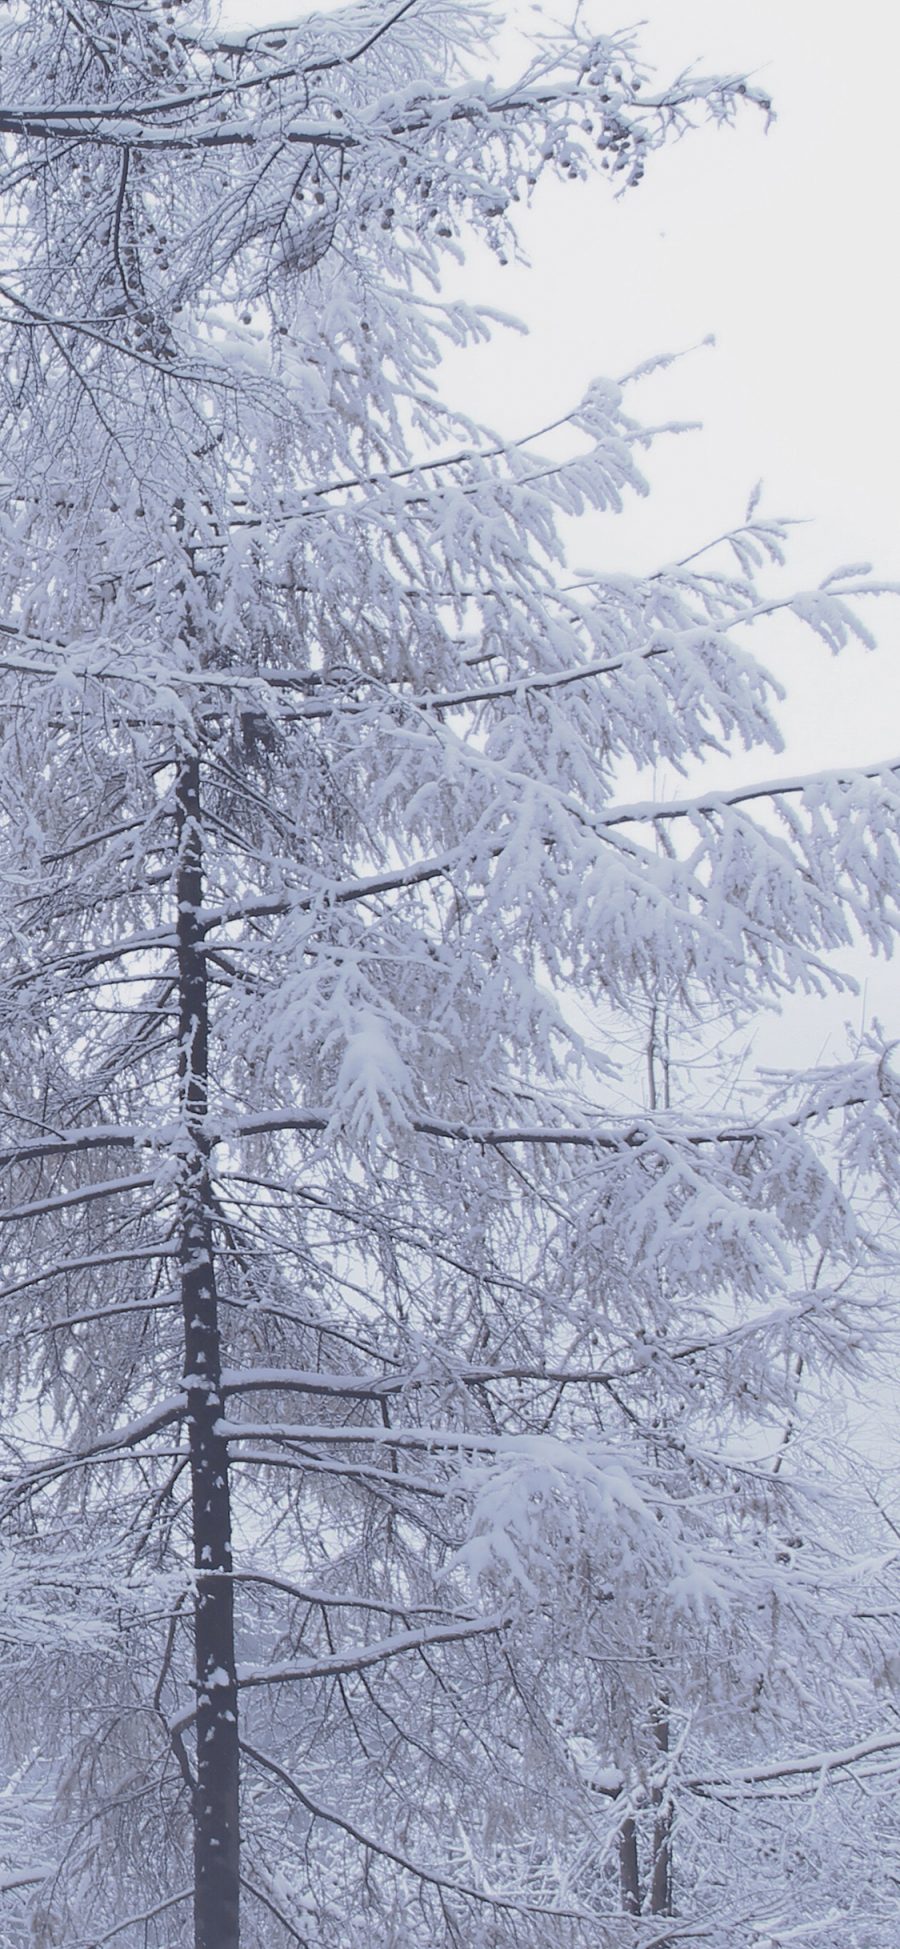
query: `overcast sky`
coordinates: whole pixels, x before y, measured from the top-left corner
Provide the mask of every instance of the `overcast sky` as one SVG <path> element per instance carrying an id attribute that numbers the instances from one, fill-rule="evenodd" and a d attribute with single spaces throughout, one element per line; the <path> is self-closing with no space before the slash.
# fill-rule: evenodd
<path id="1" fill-rule="evenodd" d="M 841 564 L 872 559 L 880 575 L 900 581 L 900 309 L 894 210 L 898 187 L 900 11 L 884 0 L 683 0 L 655 2 L 639 35 L 662 81 L 690 62 L 708 71 L 745 72 L 773 93 L 778 118 L 766 134 L 762 116 L 747 109 L 736 129 L 704 129 L 654 159 L 643 186 L 616 201 L 599 188 L 549 185 L 527 226 L 531 269 L 486 270 L 492 300 L 528 320 L 532 336 L 468 358 L 452 375 L 473 405 L 508 430 L 563 410 L 595 373 L 621 374 L 655 353 L 717 340 L 633 393 L 635 411 L 652 419 L 703 419 L 703 433 L 661 444 L 650 466 L 655 496 L 636 516 L 605 527 L 599 545 L 609 566 L 653 566 L 740 517 L 755 481 L 764 479 L 764 511 L 803 518 L 791 555 L 798 583 L 810 583 Z M 900 752 L 900 611 L 887 603 L 867 608 L 886 646 L 876 659 L 858 656 L 842 669 L 771 639 L 771 654 L 798 695 L 788 714 L 792 756 L 803 765 L 855 762 Z M 630 25 L 630 15 L 610 9 L 608 26 Z"/>
<path id="2" fill-rule="evenodd" d="M 564 411 L 596 372 L 619 375 L 656 353 L 716 340 L 634 391 L 634 410 L 650 419 L 702 419 L 703 432 L 661 442 L 647 465 L 654 493 L 631 514 L 599 523 L 591 539 L 603 566 L 640 568 L 673 558 L 740 518 L 754 483 L 764 480 L 763 511 L 800 518 L 791 547 L 791 586 L 809 586 L 840 565 L 871 559 L 878 575 L 900 582 L 900 281 L 894 212 L 898 192 L 900 9 L 882 0 L 674 0 L 653 2 L 639 37 L 662 82 L 691 62 L 704 71 L 745 72 L 773 95 L 777 118 L 766 133 L 762 116 L 748 109 L 736 128 L 702 130 L 655 158 L 642 187 L 615 200 L 594 183 L 581 187 L 550 185 L 527 226 L 531 269 L 473 267 L 472 289 L 486 276 L 492 300 L 528 320 L 532 332 L 456 362 L 452 374 L 473 406 L 508 431 Z M 864 614 L 881 638 L 878 652 L 854 651 L 837 661 L 798 629 L 775 624 L 756 634 L 756 649 L 789 687 L 786 758 L 738 755 L 730 779 L 900 756 L 900 598 L 865 605 Z M 896 969 L 855 956 L 851 965 L 866 987 L 865 1000 L 798 1014 L 796 1059 L 812 1060 L 845 1019 L 900 1021 Z M 784 1057 L 778 1038 L 762 1038 L 771 1059 Z M 609 11 L 608 26 L 630 25 L 632 15 Z"/>

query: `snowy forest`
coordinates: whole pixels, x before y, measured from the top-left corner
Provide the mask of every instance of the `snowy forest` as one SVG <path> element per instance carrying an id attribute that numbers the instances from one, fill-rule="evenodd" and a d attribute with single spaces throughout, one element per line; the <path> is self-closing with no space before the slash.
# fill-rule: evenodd
<path id="1" fill-rule="evenodd" d="M 516 41 L 481 0 L 358 0 L 283 26 L 228 27 L 200 0 L 10 0 L 0 23 L 3 257 L 0 272 L 0 1247 L 0 1943 L 14 1949 L 783 1949 L 896 1949 L 900 1908 L 900 1534 L 876 1469 L 852 1451 L 852 1404 L 896 1359 L 900 1084 L 888 1037 L 873 1030 L 812 1071 L 765 1073 L 745 1057 L 759 1013 L 847 987 L 845 951 L 890 954 L 900 922 L 900 760 L 859 771 L 779 774 L 778 632 L 803 625 L 831 652 L 868 638 L 878 585 L 854 570 L 786 595 L 786 530 L 751 499 L 744 523 L 641 575 L 573 565 L 645 482 L 648 440 L 627 387 L 599 376 L 561 424 L 499 437 L 449 399 L 441 362 L 503 329 L 489 307 L 456 295 L 461 264 L 516 257 L 518 221 L 543 182 L 629 197 L 701 123 L 768 117 L 765 93 L 739 75 L 656 75 L 634 38 L 547 8 Z M 733 749 L 746 782 L 706 790 L 704 764 Z"/>

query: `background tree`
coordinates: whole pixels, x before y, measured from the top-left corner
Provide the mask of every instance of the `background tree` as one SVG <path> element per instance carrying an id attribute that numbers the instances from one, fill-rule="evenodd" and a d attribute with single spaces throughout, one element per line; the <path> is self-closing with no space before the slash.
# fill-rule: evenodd
<path id="1" fill-rule="evenodd" d="M 834 1168 L 836 1123 L 851 1163 L 893 1179 L 896 1091 L 882 1050 L 805 1083 L 779 1108 L 624 1107 L 611 1060 L 574 1008 L 629 1021 L 635 993 L 734 1010 L 830 978 L 827 953 L 861 929 L 876 947 L 892 942 L 898 861 L 894 770 L 631 803 L 615 796 L 623 765 L 687 764 L 725 743 L 777 744 L 772 684 L 746 645 L 746 628 L 778 608 L 757 582 L 782 533 L 754 515 L 722 547 L 645 578 L 570 578 L 557 523 L 641 490 L 640 431 L 616 386 L 598 382 L 571 415 L 576 457 L 559 459 L 549 429 L 506 444 L 444 407 L 434 381 L 442 344 L 484 334 L 486 315 L 440 297 L 439 268 L 474 233 L 509 251 L 515 204 L 546 169 L 577 177 L 600 154 L 624 182 L 696 112 L 730 116 L 744 83 L 690 79 L 653 94 L 626 44 L 577 29 L 541 40 L 528 73 L 510 84 L 470 79 L 485 56 L 481 14 L 432 4 L 350 9 L 291 28 L 221 35 L 198 9 L 59 5 L 12 8 L 4 32 L 3 716 L 4 1373 L 8 1418 L 4 1519 L 16 1543 L 97 1564 L 93 1607 L 108 1628 L 43 1718 L 39 1790 L 52 1838 L 28 1924 L 38 1942 L 174 1944 L 229 1949 L 255 1943 L 581 1943 L 671 1917 L 675 1803 L 716 1810 L 682 1858 L 679 1925 L 734 1932 L 727 1873 L 703 1866 L 712 1838 L 723 1865 L 773 1743 L 797 1732 L 792 1707 L 769 1705 L 779 1630 L 833 1652 L 853 1609 L 827 1542 L 788 1543 L 815 1503 L 788 1466 L 762 1468 L 739 1431 L 793 1412 L 797 1359 L 850 1366 L 871 1344 L 873 1252 Z M 836 647 L 856 628 L 847 579 L 793 606 Z M 858 1731 L 858 1701 L 831 1670 L 821 1709 Z M 812 1242 L 836 1277 L 794 1281 L 798 1252 Z"/>

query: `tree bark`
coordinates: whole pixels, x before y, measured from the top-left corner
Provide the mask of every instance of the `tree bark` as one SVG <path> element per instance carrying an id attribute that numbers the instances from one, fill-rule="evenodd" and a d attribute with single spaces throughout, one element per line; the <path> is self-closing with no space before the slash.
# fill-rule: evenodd
<path id="1" fill-rule="evenodd" d="M 650 1912 L 654 1915 L 670 1916 L 673 1912 L 672 1857 L 672 1807 L 667 1788 L 661 1786 L 654 1789 L 653 1858 L 650 1891 Z M 668 1699 L 662 1698 L 655 1718 L 654 1729 L 657 1747 L 661 1756 L 667 1756 L 669 1751 L 669 1722 Z"/>
<path id="2" fill-rule="evenodd" d="M 619 1834 L 619 1868 L 621 1897 L 623 1910 L 626 1915 L 638 1915 L 641 1911 L 641 1901 L 636 1824 L 632 1817 L 627 1817 L 623 1822 Z"/>
<path id="3" fill-rule="evenodd" d="M 179 1249 L 192 1498 L 193 1552 L 196 1581 L 194 1620 L 194 1669 L 196 1696 L 196 1781 L 193 1812 L 195 1949 L 239 1949 L 239 1751 L 231 1540 L 230 1484 L 227 1445 L 217 1430 L 223 1414 L 220 1341 L 214 1257 L 207 1133 L 209 1040 L 208 990 L 200 913 L 204 888 L 199 756 L 192 752 L 180 759 L 176 790 L 178 857 L 177 890 L 177 944 L 179 996 L 179 1070 L 183 1140 Z"/>

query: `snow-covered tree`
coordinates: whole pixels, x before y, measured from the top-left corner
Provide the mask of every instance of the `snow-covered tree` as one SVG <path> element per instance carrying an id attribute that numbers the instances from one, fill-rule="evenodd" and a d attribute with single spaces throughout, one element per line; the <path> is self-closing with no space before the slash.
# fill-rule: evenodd
<path id="1" fill-rule="evenodd" d="M 696 115 L 730 118 L 748 87 L 688 77 L 656 92 L 626 43 L 578 27 L 541 38 L 525 75 L 485 81 L 487 15 L 437 0 L 348 8 L 286 28 L 220 33 L 200 8 L 37 0 L 10 7 L 4 25 L 0 773 L 4 1515 L 12 1551 L 88 1566 L 78 1612 L 65 1687 L 30 1684 L 32 1750 L 10 1704 L 4 1747 L 47 1809 L 29 1927 L 38 1943 L 177 1944 L 250 1945 L 582 1944 L 659 1935 L 677 1894 L 679 1922 L 724 1943 L 749 1926 L 726 1863 L 754 1849 L 744 1812 L 768 1780 L 835 1773 L 796 1734 L 803 1711 L 886 1764 L 892 1750 L 866 1677 L 881 1642 L 827 1521 L 821 1475 L 794 1469 L 797 1373 L 859 1365 L 875 1337 L 878 1257 L 840 1173 L 896 1178 L 896 1088 L 883 1050 L 718 1115 L 665 1097 L 628 1107 L 613 1059 L 619 1027 L 650 997 L 686 1019 L 828 984 L 830 951 L 858 935 L 890 947 L 900 882 L 895 769 L 632 802 L 616 791 L 624 765 L 687 768 L 724 744 L 777 745 L 776 693 L 747 636 L 779 607 L 760 584 L 783 534 L 754 514 L 722 545 L 645 578 L 570 575 L 558 523 L 642 490 L 640 430 L 619 387 L 598 381 L 571 413 L 569 458 L 546 431 L 503 442 L 440 401 L 440 350 L 485 335 L 489 315 L 441 296 L 440 269 L 479 234 L 502 256 L 514 247 L 515 208 L 543 173 L 579 178 L 600 157 L 623 184 Z M 792 606 L 835 647 L 859 627 L 848 577 Z M 811 1643 L 829 1662 L 815 1688 L 774 1680 Z M 815 1894 L 809 1922 L 835 1947 L 852 1903 L 833 1922 Z"/>

